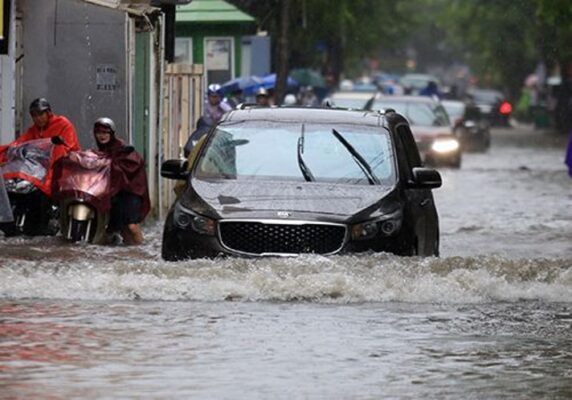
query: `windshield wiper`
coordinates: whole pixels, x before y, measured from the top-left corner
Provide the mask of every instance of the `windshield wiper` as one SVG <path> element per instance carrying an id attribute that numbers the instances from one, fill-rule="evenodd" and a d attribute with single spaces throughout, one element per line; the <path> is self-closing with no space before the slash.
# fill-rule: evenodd
<path id="1" fill-rule="evenodd" d="M 302 125 L 301 135 L 298 140 L 297 151 L 297 155 L 298 165 L 303 175 L 305 180 L 309 182 L 316 180 L 313 175 L 309 169 L 304 161 L 302 156 L 304 149 L 304 131 L 305 127 Z"/>
<path id="2" fill-rule="evenodd" d="M 340 141 L 349 152 L 354 160 L 362 170 L 367 177 L 368 181 L 371 185 L 377 184 L 381 184 L 378 178 L 374 175 L 370 165 L 356 149 L 337 131 L 332 128 L 332 132 L 336 138 Z"/>

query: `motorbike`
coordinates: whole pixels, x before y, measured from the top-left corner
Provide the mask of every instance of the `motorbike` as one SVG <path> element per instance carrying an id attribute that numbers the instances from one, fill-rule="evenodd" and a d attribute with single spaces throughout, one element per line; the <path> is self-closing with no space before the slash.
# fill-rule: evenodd
<path id="1" fill-rule="evenodd" d="M 111 158 L 100 152 L 88 150 L 82 151 L 72 151 L 59 160 L 55 180 L 57 189 L 54 193 L 54 198 L 59 202 L 61 231 L 64 239 L 73 242 L 86 242 L 96 244 L 103 244 L 107 242 L 106 228 L 109 220 L 109 211 L 111 207 L 111 196 L 110 192 L 111 176 Z"/>
<path id="2" fill-rule="evenodd" d="M 5 160 L 0 167 L 10 210 L 4 210 L 1 214 L 11 214 L 11 218 L 5 218 L 4 221 L 10 221 L 0 223 L 0 228 L 6 236 L 14 236 L 22 234 L 31 236 L 44 235 L 56 235 L 59 229 L 58 216 L 58 206 L 50 199 L 50 177 L 53 162 L 52 155 L 55 144 L 50 138 L 33 140 L 12 146 L 7 149 Z M 6 205 L 6 201 L 2 201 L 3 209 Z"/>

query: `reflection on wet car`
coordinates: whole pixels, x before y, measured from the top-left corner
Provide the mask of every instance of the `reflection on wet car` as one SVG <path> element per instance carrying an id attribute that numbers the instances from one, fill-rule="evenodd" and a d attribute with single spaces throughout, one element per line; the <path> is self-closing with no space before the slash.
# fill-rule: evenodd
<path id="1" fill-rule="evenodd" d="M 288 108 L 244 109 L 231 112 L 196 146 L 188 161 L 168 160 L 161 166 L 162 177 L 181 180 L 182 190 L 169 211 L 164 227 L 162 245 L 162 256 L 166 261 L 222 255 L 249 256 L 288 256 L 306 253 L 325 255 L 361 251 L 387 251 L 402 255 L 439 255 L 438 218 L 431 189 L 441 186 L 441 177 L 437 171 L 423 167 L 416 145 L 406 120 L 399 114 L 328 109 Z"/>

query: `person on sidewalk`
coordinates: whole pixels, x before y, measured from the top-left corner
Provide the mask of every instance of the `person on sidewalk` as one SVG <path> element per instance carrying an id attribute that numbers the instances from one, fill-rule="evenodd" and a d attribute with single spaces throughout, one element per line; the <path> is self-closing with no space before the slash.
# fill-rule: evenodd
<path id="1" fill-rule="evenodd" d="M 137 245 L 143 243 L 143 236 L 140 225 L 150 210 L 150 203 L 147 180 L 143 158 L 135 150 L 132 146 L 126 145 L 122 140 L 117 138 L 115 123 L 110 118 L 102 117 L 95 121 L 93 131 L 98 150 L 110 156 L 112 160 L 111 187 L 112 192 L 110 218 L 107 231 L 111 238 L 118 231 L 126 245 Z"/>

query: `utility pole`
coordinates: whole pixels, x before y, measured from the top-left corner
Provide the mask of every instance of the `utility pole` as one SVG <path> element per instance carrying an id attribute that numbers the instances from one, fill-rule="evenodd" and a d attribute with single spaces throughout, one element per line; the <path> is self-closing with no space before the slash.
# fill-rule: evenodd
<path id="1" fill-rule="evenodd" d="M 278 55 L 276 73 L 277 73 L 274 100 L 275 104 L 281 104 L 287 88 L 287 80 L 289 71 L 289 67 L 288 63 L 289 59 L 289 42 L 288 38 L 290 6 L 291 0 L 280 0 L 279 24 L 278 51 Z"/>

